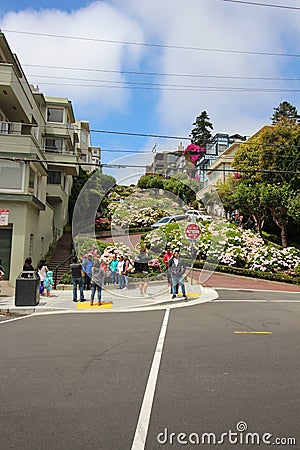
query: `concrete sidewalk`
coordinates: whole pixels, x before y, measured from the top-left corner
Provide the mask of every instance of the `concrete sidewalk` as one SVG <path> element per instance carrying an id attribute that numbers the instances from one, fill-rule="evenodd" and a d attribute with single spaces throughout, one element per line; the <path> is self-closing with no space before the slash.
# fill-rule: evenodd
<path id="1" fill-rule="evenodd" d="M 91 291 L 84 291 L 85 298 L 86 302 L 73 302 L 73 293 L 71 287 L 64 290 L 59 289 L 51 291 L 51 297 L 41 296 L 39 304 L 35 306 L 15 306 L 15 296 L 0 297 L 0 312 L 12 313 L 29 314 L 41 312 L 60 311 L 84 312 L 117 311 L 137 308 L 150 307 L 157 307 L 163 305 L 172 307 L 177 304 L 194 304 L 207 302 L 217 297 L 217 295 L 213 289 L 203 288 L 194 282 L 191 284 L 190 280 L 185 284 L 188 301 L 183 300 L 180 290 L 176 299 L 172 299 L 170 293 L 170 289 L 165 281 L 156 281 L 149 284 L 146 296 L 141 296 L 139 290 L 138 283 L 131 283 L 128 290 L 120 290 L 115 286 L 112 285 L 104 286 L 102 292 L 102 301 L 103 305 L 97 306 L 97 293 L 96 293 L 93 306 L 90 306 L 90 301 Z M 79 289 L 76 296 L 79 300 Z"/>

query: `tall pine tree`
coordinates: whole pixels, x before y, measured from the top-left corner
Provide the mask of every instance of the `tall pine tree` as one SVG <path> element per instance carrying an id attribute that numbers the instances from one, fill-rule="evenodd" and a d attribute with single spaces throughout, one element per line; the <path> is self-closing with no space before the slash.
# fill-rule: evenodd
<path id="1" fill-rule="evenodd" d="M 196 126 L 191 130 L 191 143 L 199 146 L 200 147 L 205 147 L 207 143 L 211 138 L 212 137 L 211 130 L 213 130 L 213 126 L 208 115 L 206 111 L 202 111 L 200 115 L 198 116 L 192 126 Z"/>
<path id="2" fill-rule="evenodd" d="M 277 108 L 274 108 L 274 112 L 272 118 L 271 116 L 272 124 L 274 125 L 279 122 L 285 121 L 290 123 L 295 124 L 299 123 L 299 117 L 298 113 L 297 108 L 285 100 L 284 102 L 281 102 Z"/>

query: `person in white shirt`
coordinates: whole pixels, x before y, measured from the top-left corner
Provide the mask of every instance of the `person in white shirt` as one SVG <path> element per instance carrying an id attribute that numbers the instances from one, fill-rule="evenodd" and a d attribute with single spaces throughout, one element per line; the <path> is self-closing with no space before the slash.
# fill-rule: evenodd
<path id="1" fill-rule="evenodd" d="M 47 273 L 49 270 L 45 263 L 46 263 L 46 259 L 42 259 L 38 267 L 38 273 L 40 280 L 40 295 L 44 296 L 44 291 L 45 287 L 44 286 L 44 282 L 47 276 Z"/>
<path id="2" fill-rule="evenodd" d="M 123 289 L 125 286 L 124 266 L 124 260 L 122 255 L 119 255 L 118 258 L 118 289 Z"/>

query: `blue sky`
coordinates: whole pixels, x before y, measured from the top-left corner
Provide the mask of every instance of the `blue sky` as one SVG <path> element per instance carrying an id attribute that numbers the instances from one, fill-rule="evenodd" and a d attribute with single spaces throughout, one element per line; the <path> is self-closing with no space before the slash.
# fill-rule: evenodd
<path id="1" fill-rule="evenodd" d="M 45 95 L 67 97 L 72 101 L 77 119 L 90 121 L 90 129 L 188 137 L 196 116 L 206 109 L 214 126 L 213 132 L 236 133 L 249 136 L 268 123 L 275 107 L 282 101 L 287 100 L 300 109 L 299 95 L 300 51 L 300 11 L 226 2 L 219 0 L 188 0 L 174 4 L 172 0 L 118 0 L 61 2 L 57 1 L 12 1 L 2 0 L 0 6 L 0 28 L 4 31 L 11 48 L 18 56 L 29 82 L 36 84 Z M 138 137 L 114 134 L 92 133 L 92 143 L 103 148 L 102 161 L 109 164 L 119 157 L 124 164 L 145 164 L 151 162 L 152 156 L 151 150 L 156 143 L 158 151 L 176 149 L 180 141 L 173 139 Z M 131 173 L 135 175 L 142 173 L 142 169 L 119 169 L 113 173 L 119 180 Z M 296 6 L 296 0 L 273 0 L 271 4 Z"/>

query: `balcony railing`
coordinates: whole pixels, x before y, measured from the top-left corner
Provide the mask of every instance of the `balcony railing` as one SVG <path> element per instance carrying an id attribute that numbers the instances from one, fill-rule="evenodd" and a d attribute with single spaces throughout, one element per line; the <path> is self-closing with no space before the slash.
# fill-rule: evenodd
<path id="1" fill-rule="evenodd" d="M 74 155 L 76 154 L 74 149 L 69 151 L 69 150 L 64 149 L 60 149 L 56 147 L 52 147 L 50 146 L 46 147 L 45 145 L 44 151 L 47 153 L 54 153 L 64 155 Z"/>
<path id="2" fill-rule="evenodd" d="M 37 134 L 37 130 L 38 128 L 37 126 L 33 124 L 29 124 L 13 122 L 0 121 L 0 134 L 9 135 L 30 135 L 36 138 Z"/>

